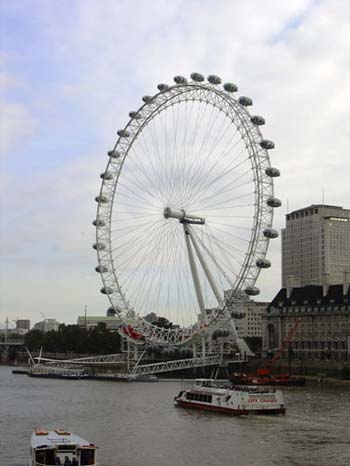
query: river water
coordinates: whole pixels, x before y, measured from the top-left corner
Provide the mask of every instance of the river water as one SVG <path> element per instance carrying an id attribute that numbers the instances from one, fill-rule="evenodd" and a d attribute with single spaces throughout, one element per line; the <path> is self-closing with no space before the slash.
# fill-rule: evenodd
<path id="1" fill-rule="evenodd" d="M 350 466 L 350 384 L 309 384 L 305 387 L 290 387 L 284 391 L 288 414 L 278 417 L 261 416 L 233 417 L 221 414 L 182 409 L 174 406 L 173 398 L 182 389 L 190 385 L 190 381 L 160 381 L 156 383 L 53 380 L 49 379 L 34 379 L 24 375 L 13 375 L 9 367 L 0 367 L 0 466 L 27 466 L 31 432 L 35 427 L 56 428 L 64 427 L 99 445 L 99 457 L 101 466 L 216 466 L 224 465 L 241 466 Z"/>

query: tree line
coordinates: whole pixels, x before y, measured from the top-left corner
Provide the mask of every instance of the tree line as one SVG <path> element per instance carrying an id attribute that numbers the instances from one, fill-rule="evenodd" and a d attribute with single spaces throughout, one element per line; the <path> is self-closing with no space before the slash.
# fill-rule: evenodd
<path id="1" fill-rule="evenodd" d="M 102 323 L 93 328 L 86 328 L 75 325 L 70 325 L 60 324 L 58 331 L 52 330 L 45 333 L 39 330 L 31 330 L 25 336 L 25 343 L 30 351 L 38 351 L 42 347 L 45 352 L 67 353 L 90 354 L 104 354 L 119 353 L 121 350 L 121 338 L 119 334 L 106 329 L 106 325 Z"/>

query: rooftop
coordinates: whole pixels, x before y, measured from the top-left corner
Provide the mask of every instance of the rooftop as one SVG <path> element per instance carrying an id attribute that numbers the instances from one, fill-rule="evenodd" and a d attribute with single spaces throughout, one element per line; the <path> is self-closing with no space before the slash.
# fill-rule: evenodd
<path id="1" fill-rule="evenodd" d="M 335 285 L 329 285 L 328 290 L 325 296 L 323 296 L 323 286 L 314 285 L 310 285 L 302 287 L 293 288 L 289 298 L 287 294 L 287 288 L 282 288 L 272 301 L 269 307 L 279 307 L 281 302 L 283 306 L 300 306 L 311 305 L 334 304 L 344 304 L 350 303 L 350 286 L 348 289 L 346 294 L 343 293 L 344 289 L 342 284 Z"/>
<path id="2" fill-rule="evenodd" d="M 37 448 L 40 446 L 53 447 L 59 444 L 73 445 L 86 446 L 90 446 L 90 442 L 72 433 L 66 431 L 56 430 L 50 431 L 37 429 L 32 435 L 31 440 L 31 444 L 32 448 Z"/>
<path id="3" fill-rule="evenodd" d="M 349 209 L 345 209 L 341 206 L 332 205 L 322 204 L 312 204 L 312 205 L 295 210 L 286 214 L 286 215 L 290 215 L 312 209 L 321 208 L 333 209 L 345 211 Z"/>

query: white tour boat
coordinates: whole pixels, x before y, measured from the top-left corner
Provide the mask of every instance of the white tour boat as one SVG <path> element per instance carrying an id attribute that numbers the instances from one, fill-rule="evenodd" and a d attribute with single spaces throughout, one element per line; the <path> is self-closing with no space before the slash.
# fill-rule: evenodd
<path id="1" fill-rule="evenodd" d="M 284 414 L 286 410 L 282 392 L 273 388 L 268 387 L 246 386 L 238 386 L 226 387 L 215 380 L 211 379 L 197 379 L 193 387 L 189 389 L 181 391 L 175 398 L 177 405 L 187 408 L 193 408 L 221 412 L 236 415 L 261 414 Z"/>
<path id="2" fill-rule="evenodd" d="M 65 466 L 98 466 L 97 457 L 97 447 L 93 444 L 78 436 L 70 432 L 60 429 L 50 431 L 48 430 L 36 429 L 32 435 L 31 440 L 31 444 L 29 466 L 56 466 L 60 465 Z"/>

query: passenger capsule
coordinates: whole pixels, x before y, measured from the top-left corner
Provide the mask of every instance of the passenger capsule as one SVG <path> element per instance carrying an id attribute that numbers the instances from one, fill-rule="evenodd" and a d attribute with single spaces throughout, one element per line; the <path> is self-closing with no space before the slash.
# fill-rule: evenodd
<path id="1" fill-rule="evenodd" d="M 92 224 L 97 227 L 101 227 L 105 226 L 105 222 L 101 219 L 97 219 L 93 220 Z"/>
<path id="2" fill-rule="evenodd" d="M 223 86 L 226 91 L 231 93 L 236 92 L 238 91 L 238 87 L 233 83 L 225 83 Z"/>
<path id="3" fill-rule="evenodd" d="M 142 99 L 145 103 L 149 103 L 153 98 L 152 96 L 146 95 L 142 97 Z"/>
<path id="4" fill-rule="evenodd" d="M 112 158 L 116 159 L 120 157 L 120 153 L 116 150 L 114 149 L 109 151 L 108 150 L 108 155 L 111 159 Z"/>
<path id="5" fill-rule="evenodd" d="M 266 238 L 273 239 L 278 237 L 279 235 L 277 231 L 273 229 L 269 228 L 263 230 L 263 234 Z"/>
<path id="6" fill-rule="evenodd" d="M 199 82 L 203 82 L 205 78 L 204 77 L 201 73 L 200 73 L 195 72 L 191 74 L 191 79 L 194 81 Z"/>
<path id="7" fill-rule="evenodd" d="M 259 259 L 256 261 L 256 265 L 258 268 L 265 269 L 271 267 L 271 262 L 269 260 L 265 259 Z"/>
<path id="8" fill-rule="evenodd" d="M 92 248 L 99 251 L 101 250 L 105 250 L 106 246 L 102 243 L 94 243 L 92 247 L 94 247 Z"/>
<path id="9" fill-rule="evenodd" d="M 216 85 L 220 84 L 222 82 L 220 77 L 216 75 L 209 75 L 208 78 L 207 78 L 210 83 Z"/>
<path id="10" fill-rule="evenodd" d="M 253 102 L 251 98 L 245 96 L 241 96 L 240 98 L 239 96 L 238 102 L 243 106 L 252 106 L 253 104 Z"/>
<path id="11" fill-rule="evenodd" d="M 181 76 L 175 76 L 174 78 L 174 82 L 177 84 L 183 84 L 187 83 L 187 79 L 185 77 Z"/>
<path id="12" fill-rule="evenodd" d="M 104 273 L 108 272 L 108 268 L 105 266 L 97 266 L 96 268 L 95 266 L 95 271 L 99 273 Z"/>
<path id="13" fill-rule="evenodd" d="M 107 180 L 112 180 L 113 178 L 113 174 L 110 172 L 105 172 L 100 174 L 100 178 L 109 181 Z"/>
<path id="14" fill-rule="evenodd" d="M 108 202 L 108 198 L 106 196 L 100 195 L 95 197 L 95 201 L 99 203 L 104 204 Z"/>
<path id="15" fill-rule="evenodd" d="M 266 202 L 268 206 L 276 208 L 281 206 L 281 204 L 282 204 L 280 199 L 273 197 L 269 197 Z"/>
<path id="16" fill-rule="evenodd" d="M 130 133 L 126 130 L 121 129 L 117 131 L 118 136 L 122 138 L 128 138 L 130 135 Z"/>
<path id="17" fill-rule="evenodd" d="M 280 176 L 280 172 L 277 168 L 271 167 L 267 167 L 265 171 L 266 175 L 270 177 L 278 177 Z"/>
<path id="18" fill-rule="evenodd" d="M 158 87 L 159 91 L 164 91 L 168 89 L 169 87 L 170 86 L 164 83 L 160 83 L 159 85 L 158 83 L 157 89 Z"/>
<path id="19" fill-rule="evenodd" d="M 262 116 L 256 115 L 255 115 L 251 117 L 251 122 L 255 125 L 260 126 L 265 124 L 265 120 Z"/>
<path id="20" fill-rule="evenodd" d="M 131 119 L 139 120 L 142 119 L 142 116 L 140 112 L 131 111 L 130 113 L 129 111 L 129 115 Z"/>
<path id="21" fill-rule="evenodd" d="M 108 295 L 113 293 L 113 289 L 109 287 L 104 287 L 100 289 L 100 291 L 103 295 L 104 294 Z"/>
<path id="22" fill-rule="evenodd" d="M 260 292 L 259 288 L 252 286 L 247 286 L 245 289 L 245 293 L 250 296 L 255 296 L 259 294 L 260 294 Z"/>
<path id="23" fill-rule="evenodd" d="M 260 142 L 260 146 L 264 149 L 265 149 L 269 150 L 274 149 L 275 145 L 273 144 L 275 143 L 270 140 L 265 139 Z"/>

